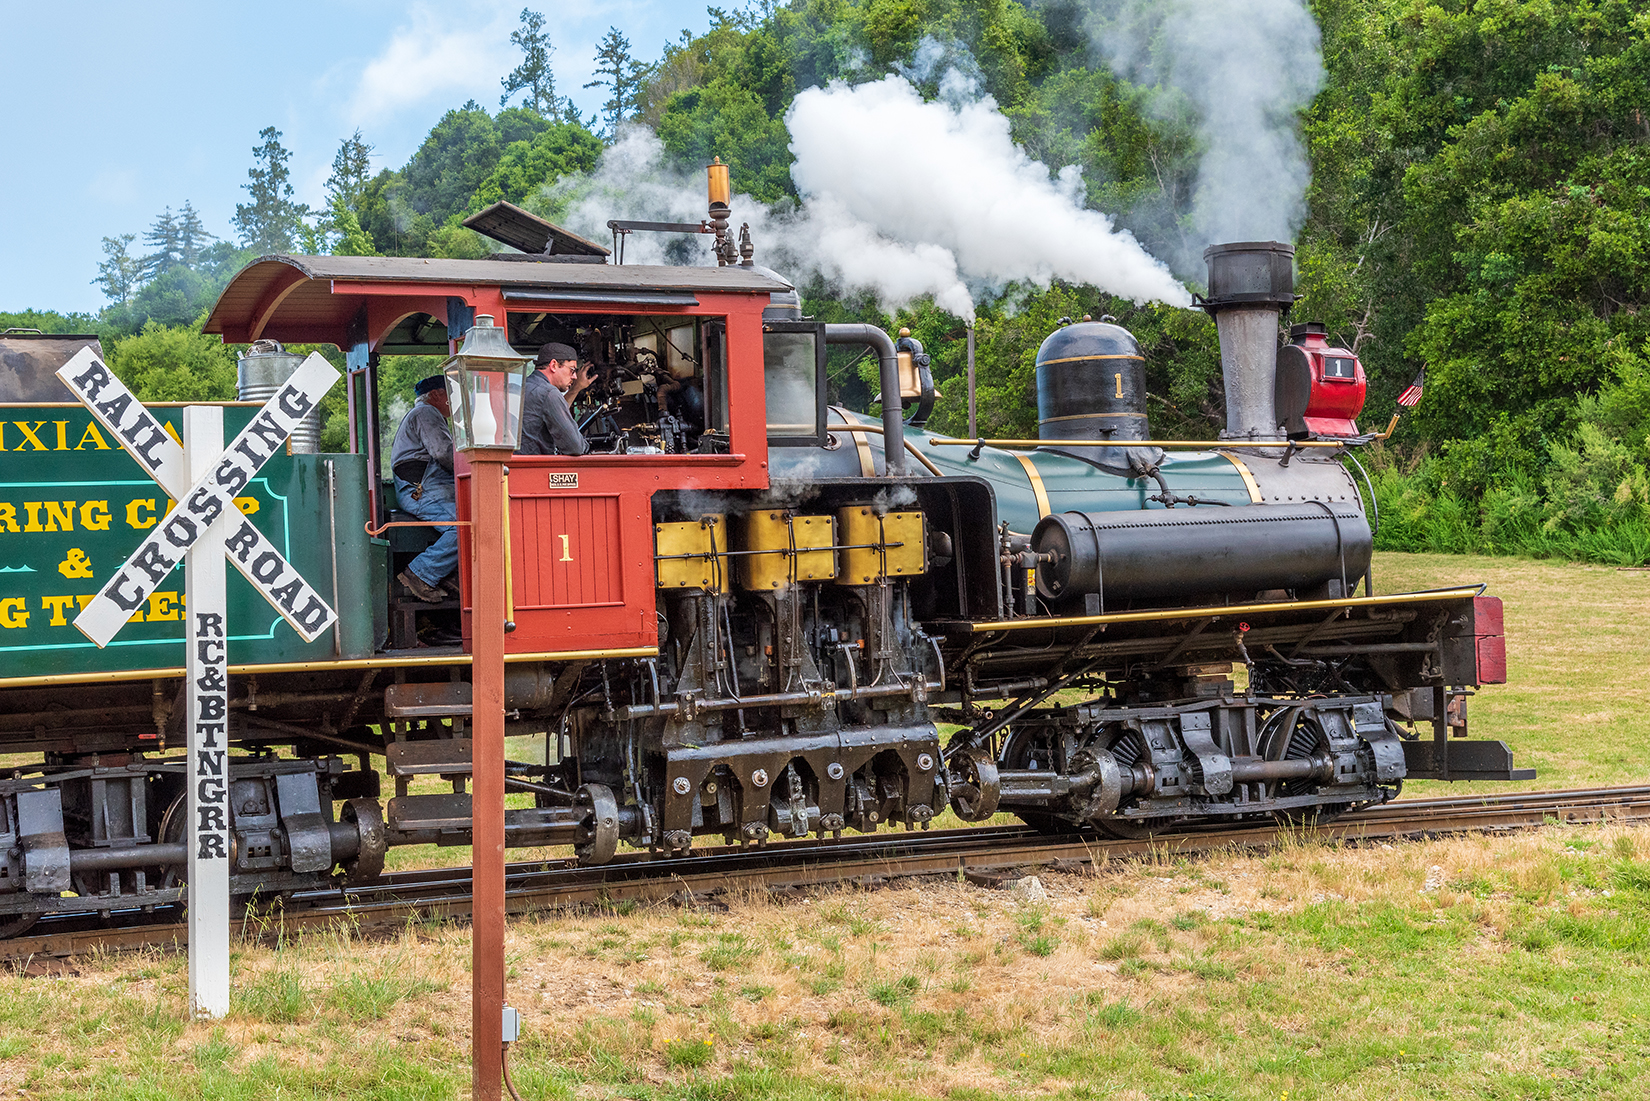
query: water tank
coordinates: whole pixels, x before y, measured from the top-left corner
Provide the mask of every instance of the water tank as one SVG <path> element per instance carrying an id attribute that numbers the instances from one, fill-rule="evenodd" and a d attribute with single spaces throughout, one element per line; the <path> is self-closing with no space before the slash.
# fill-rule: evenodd
<path id="1" fill-rule="evenodd" d="M 275 340 L 260 340 L 253 343 L 245 354 L 238 358 L 238 396 L 240 400 L 263 402 L 276 393 L 307 357 L 288 352 Z M 314 454 L 320 451 L 320 410 L 318 406 L 301 421 L 290 437 L 290 451 L 294 454 Z"/>

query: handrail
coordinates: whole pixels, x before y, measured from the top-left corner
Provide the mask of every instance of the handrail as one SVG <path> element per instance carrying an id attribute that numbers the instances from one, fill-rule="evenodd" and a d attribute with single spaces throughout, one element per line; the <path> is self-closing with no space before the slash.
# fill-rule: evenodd
<path id="1" fill-rule="evenodd" d="M 827 425 L 827 432 L 859 432 L 886 435 L 882 426 L 850 423 Z M 910 438 L 902 438 L 905 450 L 926 467 L 933 476 L 944 477 L 943 473 L 935 464 L 920 453 Z"/>
<path id="2" fill-rule="evenodd" d="M 965 439 L 932 437 L 927 441 L 929 446 L 959 446 L 974 447 L 984 445 L 1002 448 L 1089 447 L 1191 449 L 1204 450 L 1264 449 L 1345 448 L 1354 441 L 1293 441 L 1282 439 L 1261 441 L 1211 440 L 1192 441 L 1172 440 L 1080 440 L 1058 439 Z"/>
<path id="3" fill-rule="evenodd" d="M 472 525 L 470 521 L 421 521 L 412 521 L 389 522 L 375 528 L 370 521 L 364 524 L 364 529 L 369 536 L 376 537 L 388 529 L 404 527 L 437 527 L 444 526 L 467 527 Z"/>

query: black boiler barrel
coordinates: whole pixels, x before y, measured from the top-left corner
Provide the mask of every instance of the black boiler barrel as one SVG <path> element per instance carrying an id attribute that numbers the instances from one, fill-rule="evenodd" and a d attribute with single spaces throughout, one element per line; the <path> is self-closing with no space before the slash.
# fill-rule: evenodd
<path id="1" fill-rule="evenodd" d="M 1038 568 L 1038 590 L 1045 599 L 1059 602 L 1098 592 L 1106 604 L 1137 600 L 1165 600 L 1215 593 L 1246 597 L 1270 589 L 1320 590 L 1333 580 L 1345 596 L 1368 569 L 1372 548 L 1372 533 L 1360 508 L 1346 503 L 1180 508 L 1140 512 L 1060 513 L 1043 518 L 1033 532 L 1033 550 L 1054 556 Z"/>

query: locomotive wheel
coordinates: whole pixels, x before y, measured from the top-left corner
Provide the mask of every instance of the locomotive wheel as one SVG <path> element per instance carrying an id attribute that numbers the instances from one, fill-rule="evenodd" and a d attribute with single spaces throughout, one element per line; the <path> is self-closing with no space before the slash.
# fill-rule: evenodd
<path id="1" fill-rule="evenodd" d="M 354 885 L 366 883 L 377 878 L 383 871 L 388 844 L 381 807 L 377 799 L 363 797 L 346 800 L 339 815 L 341 822 L 354 826 L 359 838 L 359 847 L 356 855 L 342 864 L 346 884 Z"/>
<path id="2" fill-rule="evenodd" d="M 26 932 L 37 923 L 41 915 L 37 914 L 23 914 L 8 920 L 0 921 L 0 940 L 10 939 Z"/>
<path id="3" fill-rule="evenodd" d="M 1111 837 L 1122 840 L 1146 840 L 1163 831 L 1161 827 L 1154 826 L 1146 821 L 1116 817 L 1105 817 L 1095 821 L 1095 826 L 1103 833 Z"/>
<path id="4" fill-rule="evenodd" d="M 616 853 L 618 842 L 618 808 L 612 791 L 605 785 L 592 783 L 581 786 L 576 793 L 576 805 L 588 809 L 588 813 L 578 826 L 574 847 L 575 853 L 582 864 L 599 865 L 610 862 Z"/>
<path id="5" fill-rule="evenodd" d="M 156 834 L 157 841 L 164 843 L 176 843 L 184 840 L 187 794 L 179 793 L 168 806 L 161 818 Z M 170 864 L 158 866 L 159 877 L 156 886 L 165 889 L 177 887 L 187 874 L 187 861 L 181 864 Z"/>
<path id="6" fill-rule="evenodd" d="M 988 759 L 980 759 L 966 753 L 960 754 L 955 771 L 961 781 L 951 784 L 950 805 L 959 818 L 968 822 L 978 822 L 989 818 L 997 811 L 1000 795 L 1000 783 L 996 763 Z"/>

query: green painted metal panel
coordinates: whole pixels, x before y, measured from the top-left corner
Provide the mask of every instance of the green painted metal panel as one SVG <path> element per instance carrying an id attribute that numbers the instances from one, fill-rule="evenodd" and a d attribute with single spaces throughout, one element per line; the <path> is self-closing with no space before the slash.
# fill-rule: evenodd
<path id="1" fill-rule="evenodd" d="M 1020 456 L 1027 458 L 1041 478 L 1051 512 L 1074 511 L 1096 512 L 1164 508 L 1162 504 L 1146 500 L 1160 489 L 1152 479 L 1132 479 L 1110 474 L 1083 460 L 1059 453 L 1042 451 L 1009 451 L 986 446 L 977 458 L 969 458 L 972 448 L 963 446 L 929 446 L 933 434 L 907 427 L 906 438 L 945 475 L 973 475 L 991 481 L 996 494 L 999 521 L 1007 520 L 1012 531 L 1029 534 L 1041 517 L 1033 485 Z M 1172 492 L 1180 495 L 1244 506 L 1252 501 L 1240 471 L 1228 457 L 1211 452 L 1167 451 L 1160 468 Z M 872 434 L 865 437 L 873 452 L 876 470 L 883 469 L 881 436 Z M 855 417 L 861 423 L 878 423 L 867 417 Z"/>
<path id="2" fill-rule="evenodd" d="M 180 566 L 106 648 L 100 650 L 71 624 L 82 600 L 89 600 L 168 509 L 167 496 L 79 405 L 0 405 L 0 678 L 177 667 L 183 665 L 183 570 Z M 332 596 L 334 546 L 337 550 L 339 611 L 347 624 L 307 645 L 235 569 L 228 572 L 230 661 L 235 664 L 312 660 L 369 654 L 375 641 L 372 614 L 362 608 L 373 596 L 372 569 L 383 572 L 381 549 L 377 559 L 362 526 L 365 516 L 365 462 L 359 455 L 277 455 L 264 467 L 236 503 L 324 596 Z M 225 436 L 231 438 L 256 414 L 255 405 L 231 404 L 225 407 Z M 181 428 L 182 405 L 149 407 L 174 434 Z M 330 503 L 325 461 L 333 461 L 339 500 Z"/>

